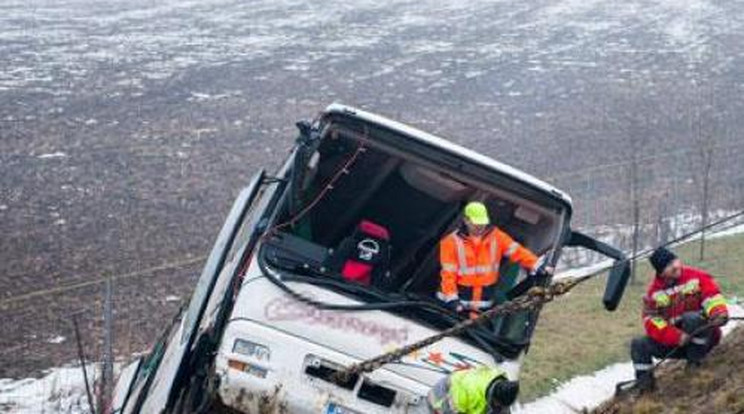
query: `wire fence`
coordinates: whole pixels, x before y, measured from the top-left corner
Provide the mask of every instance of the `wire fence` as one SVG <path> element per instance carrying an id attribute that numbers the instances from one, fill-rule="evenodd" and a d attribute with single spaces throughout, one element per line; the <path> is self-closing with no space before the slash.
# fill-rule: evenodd
<path id="1" fill-rule="evenodd" d="M 631 254 L 665 242 L 728 213 L 744 208 L 744 169 L 740 167 L 744 154 L 744 143 L 722 147 L 680 149 L 663 154 L 575 171 L 559 173 L 545 179 L 573 196 L 574 204 L 573 227 L 603 239 Z M 60 361 L 76 361 L 77 357 L 70 315 L 78 312 L 87 359 L 99 363 L 104 348 L 103 283 L 110 276 L 96 275 L 78 283 L 48 287 L 19 295 L 0 299 L 0 310 L 4 319 L 0 340 L 0 364 L 6 367 L 4 376 L 14 376 L 32 370 L 57 366 Z M 146 352 L 156 334 L 161 330 L 163 321 L 173 315 L 189 296 L 204 257 L 189 257 L 138 271 L 111 276 L 114 283 L 113 353 L 121 357 Z M 84 412 L 83 394 L 64 391 L 79 383 L 73 372 L 49 373 L 58 376 L 38 383 L 46 402 L 39 402 L 39 412 L 54 410 L 49 404 L 57 404 L 58 412 Z M 569 266 L 580 266 L 600 260 L 599 256 L 566 249 L 562 262 Z M 26 404 L 19 399 L 13 401 L 0 399 L 0 407 Z M 91 364 L 91 376 L 100 371 L 100 364 Z M 8 369 L 18 360 L 24 360 L 24 366 Z M 744 260 L 732 256 L 725 261 Z M 743 220 L 727 224 L 742 225 Z"/>
<path id="2" fill-rule="evenodd" d="M 0 309 L 3 319 L 0 329 L 0 362 L 3 372 L 0 378 L 20 378 L 16 381 L 0 380 L 0 411 L 80 413 L 89 412 L 77 351 L 72 315 L 76 315 L 80 326 L 81 339 L 90 377 L 94 383 L 97 400 L 101 397 L 101 374 L 106 335 L 104 315 L 105 277 L 97 277 L 84 284 L 67 285 L 51 289 L 44 289 L 4 302 Z M 176 260 L 157 266 L 112 277 L 113 283 L 113 304 L 110 337 L 113 354 L 118 357 L 118 366 L 135 355 L 148 353 L 154 339 L 163 329 L 163 319 L 173 317 L 189 297 L 204 258 L 190 258 L 185 260 Z M 22 379 L 30 373 L 40 378 Z"/>
<path id="3" fill-rule="evenodd" d="M 707 152 L 700 148 L 689 148 L 668 153 L 580 171 L 557 174 L 546 179 L 572 196 L 575 208 L 572 225 L 631 254 L 663 243 L 689 231 L 744 207 L 744 169 L 738 167 L 744 159 L 744 142 L 738 144 L 711 148 Z M 573 266 L 587 264 L 600 260 L 600 256 L 572 250 L 564 252 L 564 261 Z M 742 219 L 729 225 L 744 223 Z"/>

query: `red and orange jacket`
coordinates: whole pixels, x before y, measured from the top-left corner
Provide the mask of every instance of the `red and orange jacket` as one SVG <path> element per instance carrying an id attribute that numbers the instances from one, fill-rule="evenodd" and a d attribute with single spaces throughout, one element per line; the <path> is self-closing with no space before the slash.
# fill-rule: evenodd
<path id="1" fill-rule="evenodd" d="M 493 226 L 485 235 L 480 237 L 467 235 L 464 231 L 459 230 L 449 234 L 440 242 L 441 286 L 437 296 L 446 303 L 457 299 L 466 307 L 473 310 L 489 308 L 494 305 L 495 286 L 499 277 L 499 267 L 503 257 L 533 271 L 538 259 L 532 252 L 515 241 L 506 233 Z"/>
<path id="2" fill-rule="evenodd" d="M 718 286 L 712 276 L 701 270 L 683 265 L 680 279 L 672 280 L 667 280 L 657 276 L 652 282 L 644 299 L 643 317 L 645 330 L 650 338 L 659 343 L 669 346 L 678 346 L 683 332 L 676 324 L 685 312 L 702 312 L 703 316 L 709 318 L 716 315 L 728 313 L 725 299 L 721 294 Z M 720 337 L 720 330 L 715 335 L 716 339 Z"/>

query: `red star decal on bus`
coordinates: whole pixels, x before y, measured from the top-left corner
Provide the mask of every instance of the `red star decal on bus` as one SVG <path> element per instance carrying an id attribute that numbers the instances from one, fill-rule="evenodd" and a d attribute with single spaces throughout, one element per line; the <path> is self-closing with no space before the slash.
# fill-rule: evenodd
<path id="1" fill-rule="evenodd" d="M 444 361 L 444 359 L 442 356 L 441 352 L 432 352 L 430 351 L 427 360 L 437 365 L 441 365 Z"/>

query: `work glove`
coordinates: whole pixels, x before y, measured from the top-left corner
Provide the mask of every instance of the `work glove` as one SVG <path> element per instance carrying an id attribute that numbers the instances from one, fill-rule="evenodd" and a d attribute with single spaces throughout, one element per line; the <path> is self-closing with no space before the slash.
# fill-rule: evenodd
<path id="1" fill-rule="evenodd" d="M 459 300 L 451 300 L 449 301 L 444 303 L 444 306 L 448 309 L 454 312 L 462 312 L 464 309 L 463 305 L 461 304 Z"/>
<path id="2" fill-rule="evenodd" d="M 546 255 L 544 255 L 539 257 L 534 267 L 534 270 L 530 274 L 534 276 L 540 276 L 544 277 L 548 276 L 553 275 L 554 271 L 554 267 L 548 265 L 548 259 Z"/>
<path id="3" fill-rule="evenodd" d="M 541 265 L 531 272 L 531 275 L 537 277 L 547 277 L 553 275 L 555 269 L 551 266 L 547 266 L 546 264 Z"/>
<path id="4" fill-rule="evenodd" d="M 719 327 L 725 325 L 728 321 L 728 315 L 724 313 L 722 314 L 717 314 L 713 316 L 708 320 L 711 325 Z"/>

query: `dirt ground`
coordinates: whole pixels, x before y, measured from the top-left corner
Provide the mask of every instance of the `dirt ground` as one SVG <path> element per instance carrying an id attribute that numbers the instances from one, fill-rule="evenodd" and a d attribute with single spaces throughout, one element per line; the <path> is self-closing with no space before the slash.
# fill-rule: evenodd
<path id="1" fill-rule="evenodd" d="M 100 359 L 103 277 L 125 275 L 115 282 L 115 351 L 122 357 L 147 350 L 189 294 L 202 267 L 199 258 L 207 254 L 235 196 L 260 167 L 273 172 L 294 142 L 296 120 L 311 119 L 333 100 L 359 106 L 443 136 L 550 181 L 572 194 L 578 208 L 573 222 L 588 226 L 622 222 L 630 206 L 606 200 L 626 197 L 625 173 L 632 150 L 650 156 L 685 149 L 642 166 L 651 197 L 659 196 L 657 184 L 674 174 L 674 207 L 696 203 L 697 148 L 700 135 L 725 130 L 715 143 L 728 150 L 717 152 L 711 175 L 717 196 L 710 208 L 727 208 L 744 193 L 740 164 L 744 150 L 737 131 L 744 130 L 739 84 L 744 55 L 741 27 L 735 3 L 695 10 L 701 35 L 680 40 L 664 29 L 678 26 L 677 2 L 642 1 L 652 12 L 617 14 L 611 2 L 598 2 L 557 14 L 549 3 L 464 1 L 454 9 L 434 1 L 328 2 L 149 1 L 0 1 L 0 307 L 0 378 L 32 375 L 77 359 L 69 315 L 78 312 L 87 357 Z M 689 50 L 699 50 L 702 60 L 690 63 Z M 691 79 L 704 80 L 704 87 L 690 88 Z M 592 182 L 577 172 L 591 168 Z M 632 136 L 644 136 L 644 142 L 630 143 Z"/>
<path id="2" fill-rule="evenodd" d="M 661 368 L 657 376 L 658 390 L 650 395 L 639 398 L 630 394 L 609 402 L 595 410 L 593 414 L 711 414 L 739 414 L 744 413 L 744 355 L 742 348 L 744 344 L 744 328 L 739 327 L 726 338 L 722 344 L 713 350 L 700 369 L 693 373 L 685 371 L 684 362 L 676 361 Z"/>

